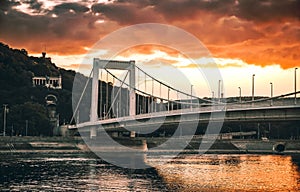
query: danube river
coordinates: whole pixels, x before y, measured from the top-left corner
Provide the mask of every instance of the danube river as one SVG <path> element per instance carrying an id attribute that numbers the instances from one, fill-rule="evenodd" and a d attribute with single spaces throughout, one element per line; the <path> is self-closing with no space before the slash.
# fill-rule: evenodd
<path id="1" fill-rule="evenodd" d="M 202 155 L 181 155 L 171 160 L 168 156 L 157 156 L 147 157 L 147 162 L 156 168 L 141 170 L 132 170 L 118 167 L 107 163 L 88 154 L 16 154 L 2 153 L 0 156 L 0 191 L 281 191 L 300 191 L 300 156 L 278 155 L 259 155 L 251 154 L 229 155 L 212 154 Z"/>

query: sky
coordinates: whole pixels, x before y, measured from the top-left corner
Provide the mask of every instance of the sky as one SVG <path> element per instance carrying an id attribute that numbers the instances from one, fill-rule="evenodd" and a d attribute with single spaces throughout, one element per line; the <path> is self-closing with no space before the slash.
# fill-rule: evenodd
<path id="1" fill-rule="evenodd" d="M 103 39 L 108 37 L 116 31 L 133 25 L 147 23 L 155 23 L 164 24 L 176 27 L 185 31 L 198 39 L 209 52 L 222 76 L 225 96 L 238 96 L 238 87 L 242 87 L 242 95 L 251 96 L 251 84 L 252 74 L 255 74 L 255 91 L 257 95 L 270 96 L 270 81 L 274 86 L 274 96 L 294 91 L 294 72 L 296 67 L 300 68 L 300 4 L 300 0 L 184 0 L 180 1 L 170 0 L 118 0 L 112 1 L 98 0 L 86 0 L 82 1 L 72 0 L 65 1 L 61 0 L 0 0 L 0 41 L 14 48 L 24 48 L 32 55 L 41 55 L 41 52 L 46 50 L 47 54 L 57 66 L 77 70 L 79 65 L 86 64 L 83 58 Z M 205 83 L 205 79 L 195 72 L 195 62 L 199 64 L 204 68 L 210 68 L 209 63 L 203 63 L 203 58 L 191 55 L 191 59 L 172 47 L 146 44 L 128 48 L 124 46 L 124 50 L 113 58 L 127 60 L 134 59 L 138 64 L 170 84 L 174 84 L 185 91 L 189 90 L 190 84 L 194 84 L 194 93 L 200 96 L 211 96 L 212 91 L 216 92 L 215 85 L 210 90 Z M 189 78 L 188 83 L 184 84 L 175 78 L 171 79 L 166 76 L 170 68 L 178 70 Z M 134 32 L 129 36 L 123 38 L 124 42 L 131 38 L 136 38 Z M 111 47 L 107 45 L 107 50 L 103 49 L 100 55 L 104 56 Z M 300 69 L 298 73 L 298 91 L 300 88 Z M 143 39 L 147 40 L 148 36 L 144 35 Z M 161 38 L 165 38 L 165 34 L 161 34 Z M 111 46 L 115 45 L 112 41 Z"/>

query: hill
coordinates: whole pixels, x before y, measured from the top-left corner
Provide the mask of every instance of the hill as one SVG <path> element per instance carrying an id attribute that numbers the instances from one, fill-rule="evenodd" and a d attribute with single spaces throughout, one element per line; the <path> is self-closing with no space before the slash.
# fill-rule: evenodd
<path id="1" fill-rule="evenodd" d="M 67 70 L 58 67 L 53 63 L 52 63 L 50 58 L 42 57 L 30 57 L 25 49 L 13 49 L 2 43 L 0 43 L 0 104 L 1 108 L 0 115 L 0 133 L 3 133 L 3 115 L 4 110 L 3 105 L 7 104 L 9 110 L 7 112 L 6 135 L 25 135 L 26 125 L 28 129 L 28 135 L 52 135 L 52 130 L 51 125 L 49 120 L 45 101 L 45 97 L 49 94 L 52 94 L 56 96 L 58 100 L 57 105 L 57 111 L 60 116 L 60 124 L 67 122 L 71 119 L 72 113 L 72 92 L 73 80 L 76 72 L 71 70 Z M 60 74 L 62 78 L 62 89 L 52 89 L 42 86 L 38 86 L 34 87 L 32 83 L 32 78 L 35 76 L 51 76 L 58 77 Z"/>

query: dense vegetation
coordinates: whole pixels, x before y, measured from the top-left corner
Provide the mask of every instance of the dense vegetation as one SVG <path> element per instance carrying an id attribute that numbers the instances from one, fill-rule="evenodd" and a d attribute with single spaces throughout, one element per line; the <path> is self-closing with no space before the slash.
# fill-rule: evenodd
<path id="1" fill-rule="evenodd" d="M 0 115 L 0 133 L 3 133 L 3 113 L 4 111 L 3 104 L 7 104 L 9 110 L 7 114 L 7 126 L 6 135 L 24 135 L 26 123 L 27 120 L 28 131 L 28 135 L 52 135 L 52 129 L 49 120 L 47 110 L 45 103 L 45 97 L 49 94 L 54 94 L 58 97 L 57 110 L 60 116 L 60 123 L 68 122 L 72 116 L 71 95 L 72 88 L 75 71 L 67 70 L 59 68 L 52 63 L 50 58 L 36 57 L 28 56 L 27 50 L 12 49 L 0 42 L 0 104 L 1 108 Z M 49 89 L 45 87 L 32 87 L 32 76 L 54 76 L 58 77 L 60 74 L 62 78 L 63 89 L 59 90 Z"/>

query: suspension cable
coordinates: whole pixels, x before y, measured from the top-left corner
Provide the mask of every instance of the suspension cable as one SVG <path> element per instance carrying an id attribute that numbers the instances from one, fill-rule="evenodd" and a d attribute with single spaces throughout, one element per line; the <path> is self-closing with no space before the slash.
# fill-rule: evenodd
<path id="1" fill-rule="evenodd" d="M 151 97 L 152 95 L 136 88 L 131 86 L 125 82 L 123 84 L 129 87 L 130 88 L 134 89 L 134 90 L 143 94 L 144 95 Z M 182 104 L 195 105 L 199 105 L 197 104 L 191 104 L 190 102 L 178 101 L 173 100 L 172 102 Z M 108 73 L 119 81 L 122 82 L 122 80 L 120 79 L 110 72 L 111 71 L 106 70 L 107 72 Z M 172 101 L 161 97 L 155 96 L 157 98 L 161 100 Z"/>
<path id="2" fill-rule="evenodd" d="M 113 105 L 114 105 L 114 103 L 117 99 L 117 97 L 121 90 L 121 88 L 125 81 L 128 75 L 129 71 L 128 70 L 125 76 L 123 81 L 121 81 L 121 84 L 115 97 L 114 98 L 114 99 L 111 103 L 110 107 L 105 117 L 108 117 L 108 113 L 109 114 L 111 110 Z M 106 68 L 105 70 L 109 73 L 110 73 Z M 115 78 L 118 80 L 120 79 Z"/>
<path id="3" fill-rule="evenodd" d="M 201 100 L 211 103 L 217 103 L 210 100 L 205 99 L 197 97 L 198 96 L 194 96 L 190 94 L 189 94 L 177 89 L 170 86 L 155 78 L 143 70 L 139 67 L 135 65 L 135 67 L 149 77 L 160 83 L 165 86 L 175 91 L 179 91 L 178 92 L 188 96 L 189 97 L 190 97 Z M 221 102 L 216 102 L 219 103 L 221 104 Z"/>
<path id="4" fill-rule="evenodd" d="M 82 99 L 87 87 L 89 82 L 91 78 L 91 76 L 93 72 L 93 67 L 92 69 L 87 80 L 84 88 L 82 92 L 76 107 L 74 111 L 71 119 L 69 123 L 70 124 L 71 124 L 75 117 L 75 113 L 76 114 Z"/>

